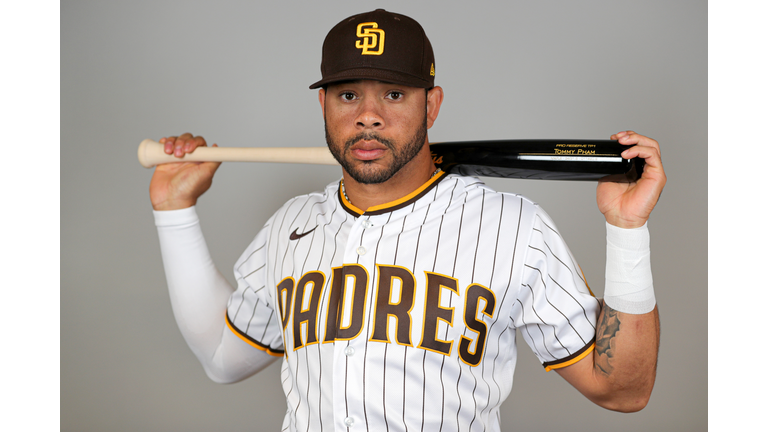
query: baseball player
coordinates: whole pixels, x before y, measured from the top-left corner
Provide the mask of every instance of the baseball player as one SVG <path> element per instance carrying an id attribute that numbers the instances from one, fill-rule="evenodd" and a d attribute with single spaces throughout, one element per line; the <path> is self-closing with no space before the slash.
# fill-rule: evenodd
<path id="1" fill-rule="evenodd" d="M 606 218 L 607 244 L 605 303 L 595 298 L 553 221 L 538 205 L 523 196 L 493 191 L 476 178 L 449 174 L 436 169 L 429 154 L 427 131 L 436 121 L 443 99 L 443 89 L 434 85 L 435 63 L 431 45 L 421 26 L 411 18 L 379 9 L 347 18 L 329 31 L 323 46 L 322 79 L 309 87 L 318 90 L 328 146 L 342 167 L 342 178 L 319 191 L 291 199 L 272 215 L 233 267 L 238 287 L 231 287 L 211 261 L 195 210 L 196 201 L 210 185 L 218 163 L 173 163 L 156 167 L 150 191 L 174 313 L 184 337 L 210 377 L 220 383 L 246 379 L 279 358 L 287 407 L 284 431 L 421 430 L 500 431 L 500 406 L 510 392 L 516 359 L 515 337 L 518 331 L 547 370 L 555 370 L 593 402 L 616 411 L 636 411 L 646 406 L 654 381 L 659 328 L 649 261 L 649 237 L 646 222 L 666 182 L 657 142 L 628 130 L 611 136 L 623 144 L 637 144 L 624 152 L 624 158 L 644 157 L 647 169 L 635 184 L 600 183 L 597 203 Z M 181 156 L 207 144 L 203 138 L 186 134 L 162 139 L 166 153 Z"/>

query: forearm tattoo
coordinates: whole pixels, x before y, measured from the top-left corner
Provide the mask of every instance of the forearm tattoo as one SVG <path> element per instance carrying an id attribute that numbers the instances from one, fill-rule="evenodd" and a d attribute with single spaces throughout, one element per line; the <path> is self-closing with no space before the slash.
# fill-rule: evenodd
<path id="1" fill-rule="evenodd" d="M 602 310 L 596 331 L 596 348 L 595 346 L 596 358 L 595 364 L 605 375 L 610 375 L 613 370 L 613 365 L 610 363 L 614 356 L 614 339 L 620 330 L 621 323 L 618 311 L 614 310 L 602 301 Z"/>

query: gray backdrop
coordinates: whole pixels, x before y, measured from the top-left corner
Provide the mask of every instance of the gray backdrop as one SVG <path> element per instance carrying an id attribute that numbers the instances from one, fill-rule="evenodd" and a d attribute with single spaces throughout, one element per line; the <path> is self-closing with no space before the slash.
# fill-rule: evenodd
<path id="1" fill-rule="evenodd" d="M 617 414 L 592 405 L 554 373 L 545 373 L 527 346 L 522 346 L 513 392 L 502 408 L 503 430 L 534 431 L 558 430 L 699 431 L 707 428 L 707 177 L 707 3 L 703 1 L 633 1 L 595 0 L 520 2 L 378 2 L 356 1 L 264 3 L 237 1 L 68 1 L 61 4 L 61 425 L 62 431 L 279 430 L 285 408 L 277 362 L 250 380 L 229 386 L 210 382 L 177 331 L 168 297 L 147 190 L 152 171 L 139 166 L 135 153 L 140 140 L 191 131 L 223 146 L 324 146 L 317 92 L 306 88 L 319 78 L 321 40 L 332 26 L 349 15 L 380 7 L 415 17 L 427 31 L 436 53 L 436 80 L 447 96 L 429 139 L 433 141 L 516 138 L 605 138 L 620 130 L 633 129 L 659 140 L 669 182 L 651 220 L 654 280 L 661 315 L 662 337 L 657 383 L 648 408 L 637 414 Z M 341 176 L 336 167 L 233 163 L 222 165 L 209 192 L 199 201 L 198 210 L 213 258 L 232 283 L 231 266 L 273 210 L 293 195 L 318 189 Z M 595 206 L 595 184 L 485 179 L 498 190 L 523 193 L 543 205 L 558 224 L 598 296 L 602 293 L 604 266 L 604 220 Z"/>

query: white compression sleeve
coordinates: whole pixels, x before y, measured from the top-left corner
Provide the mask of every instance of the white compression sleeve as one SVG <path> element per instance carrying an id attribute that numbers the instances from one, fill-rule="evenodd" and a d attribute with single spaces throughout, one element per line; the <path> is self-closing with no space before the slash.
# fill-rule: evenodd
<path id="1" fill-rule="evenodd" d="M 640 228 L 630 229 L 622 229 L 606 223 L 607 236 L 605 285 L 604 298 L 606 304 L 617 311 L 633 314 L 644 314 L 652 311 L 656 304 L 651 270 L 650 253 L 650 237 L 647 223 Z"/>
<path id="2" fill-rule="evenodd" d="M 214 265 L 205 242 L 195 207 L 169 211 L 153 211 L 159 237 L 162 257 L 174 315 L 183 337 L 204 368 L 208 376 L 216 382 L 235 382 L 251 376 L 271 363 L 276 358 L 252 348 L 231 332 L 225 323 L 225 313 L 229 296 L 234 290 L 229 283 Z"/>

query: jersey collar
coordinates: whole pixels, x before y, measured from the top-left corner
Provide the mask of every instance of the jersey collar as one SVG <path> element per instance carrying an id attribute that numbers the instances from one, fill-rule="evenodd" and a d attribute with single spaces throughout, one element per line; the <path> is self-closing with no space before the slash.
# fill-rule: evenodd
<path id="1" fill-rule="evenodd" d="M 419 199 L 432 189 L 447 173 L 441 170 L 421 186 L 409 194 L 397 200 L 387 203 L 370 207 L 366 210 L 362 210 L 356 207 L 346 199 L 342 190 L 342 181 L 340 181 L 337 194 L 340 202 L 346 211 L 356 217 L 364 215 L 377 215 L 387 213 L 404 207 Z"/>

